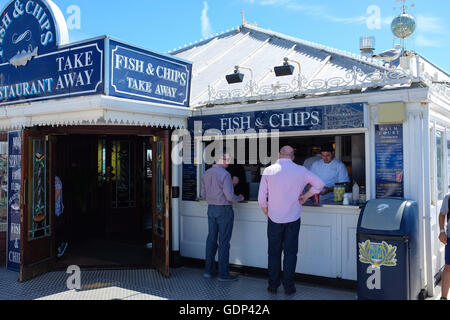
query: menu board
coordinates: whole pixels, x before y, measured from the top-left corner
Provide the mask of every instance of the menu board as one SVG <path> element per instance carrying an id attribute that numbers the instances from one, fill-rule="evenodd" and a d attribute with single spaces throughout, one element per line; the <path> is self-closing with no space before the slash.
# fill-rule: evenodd
<path id="1" fill-rule="evenodd" d="M 8 241 L 7 264 L 8 270 L 19 272 L 20 268 L 20 234 L 21 236 L 20 203 L 21 175 L 21 153 L 22 143 L 21 132 L 10 132 L 8 135 Z"/>
<path id="2" fill-rule="evenodd" d="M 402 124 L 391 124 L 387 125 L 375 125 L 375 146 L 376 168 L 376 198 L 404 198 L 404 179 L 403 175 L 404 171 L 403 134 L 403 128 Z"/>
<path id="3" fill-rule="evenodd" d="M 187 201 L 197 201 L 197 167 L 194 162 L 194 142 L 192 142 L 190 146 L 191 148 L 191 161 L 183 161 L 183 170 L 182 193 L 182 200 Z"/>

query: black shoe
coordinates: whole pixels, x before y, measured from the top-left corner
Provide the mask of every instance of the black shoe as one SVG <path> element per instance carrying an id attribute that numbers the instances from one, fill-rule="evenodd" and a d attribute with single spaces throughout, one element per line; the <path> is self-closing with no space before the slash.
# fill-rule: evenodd
<path id="1" fill-rule="evenodd" d="M 288 296 L 294 295 L 296 292 L 296 288 L 291 289 L 285 290 L 285 294 Z"/>
<path id="2" fill-rule="evenodd" d="M 228 275 L 230 276 L 223 278 L 225 277 L 220 277 L 219 276 L 218 281 L 223 282 L 231 282 L 236 281 L 238 280 L 238 276 L 236 275 Z"/>
<path id="3" fill-rule="evenodd" d="M 273 294 L 277 294 L 277 288 L 268 287 L 267 290 L 269 293 Z"/>

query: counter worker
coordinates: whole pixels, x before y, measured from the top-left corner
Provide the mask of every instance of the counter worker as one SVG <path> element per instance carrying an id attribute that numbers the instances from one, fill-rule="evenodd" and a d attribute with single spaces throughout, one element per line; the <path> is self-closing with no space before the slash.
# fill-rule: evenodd
<path id="1" fill-rule="evenodd" d="M 294 277 L 297 263 L 297 259 L 301 221 L 302 205 L 311 197 L 320 192 L 324 186 L 323 182 L 315 175 L 305 168 L 294 163 L 294 149 L 288 145 L 281 149 L 277 163 L 265 169 L 261 180 L 258 198 L 258 204 L 268 219 L 268 262 L 269 284 L 267 290 L 274 295 L 281 284 L 281 256 L 284 251 L 283 274 L 283 284 L 286 295 L 293 295 L 296 291 Z M 303 194 L 304 189 L 309 183 L 311 187 L 307 193 Z"/>
<path id="2" fill-rule="evenodd" d="M 450 286 L 450 247 L 449 240 L 450 230 L 450 226 L 448 223 L 450 216 L 450 193 L 445 198 L 443 202 L 442 207 L 440 211 L 439 220 L 440 232 L 439 239 L 445 246 L 446 244 L 445 251 L 445 266 L 444 271 L 442 274 L 442 289 L 441 300 L 447 300 L 449 290 Z M 447 229 L 445 229 L 445 224 L 447 221 Z"/>
<path id="3" fill-rule="evenodd" d="M 320 203 L 332 203 L 334 200 L 334 185 L 337 183 L 349 183 L 350 181 L 347 169 L 344 163 L 336 159 L 334 149 L 332 145 L 326 145 L 321 148 L 321 155 L 322 159 L 313 163 L 311 171 L 325 182 L 325 187 L 320 194 Z"/>
<path id="4" fill-rule="evenodd" d="M 243 195 L 235 196 L 233 188 L 232 177 L 226 169 L 230 161 L 230 157 L 227 153 L 217 159 L 215 165 L 205 172 L 202 181 L 202 194 L 208 204 L 208 229 L 209 231 L 206 243 L 205 264 L 205 270 L 204 277 L 209 279 L 213 277 L 215 273 L 215 258 L 217 250 L 218 252 L 218 281 L 232 281 L 237 280 L 237 276 L 230 275 L 229 270 L 229 257 L 230 243 L 234 221 L 234 212 L 232 206 L 233 203 L 244 201 Z"/>
<path id="5" fill-rule="evenodd" d="M 246 180 L 246 172 L 244 166 L 239 164 L 234 164 L 228 166 L 227 170 L 231 175 L 234 188 L 234 193 L 237 194 L 241 194 L 244 196 L 244 200 L 248 200 L 249 198 L 249 185 Z"/>
<path id="6" fill-rule="evenodd" d="M 314 155 L 308 158 L 304 161 L 303 165 L 306 169 L 311 170 L 312 165 L 317 161 L 321 160 L 322 158 L 320 150 L 320 148 L 315 147 L 314 146 L 312 154 Z"/>

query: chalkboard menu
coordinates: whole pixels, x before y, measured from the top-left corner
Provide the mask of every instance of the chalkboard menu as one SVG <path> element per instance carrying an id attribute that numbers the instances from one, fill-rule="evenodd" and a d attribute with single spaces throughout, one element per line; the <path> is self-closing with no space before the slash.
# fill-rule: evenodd
<path id="1" fill-rule="evenodd" d="M 394 198 L 404 198 L 404 179 L 403 175 L 404 171 L 403 134 L 403 128 L 402 124 L 392 124 L 388 125 L 375 125 L 375 144 L 376 166 L 376 194 L 377 198 L 385 198 L 389 197 Z"/>
<path id="2" fill-rule="evenodd" d="M 20 219 L 20 200 L 21 178 L 21 153 L 22 143 L 21 132 L 10 132 L 8 135 L 8 241 L 7 264 L 8 270 L 19 272 L 20 268 L 20 230 L 21 226 Z"/>
<path id="3" fill-rule="evenodd" d="M 197 201 L 197 168 L 194 162 L 194 142 L 190 143 L 191 153 L 191 161 L 183 161 L 183 171 L 182 194 L 182 200 L 187 201 Z"/>

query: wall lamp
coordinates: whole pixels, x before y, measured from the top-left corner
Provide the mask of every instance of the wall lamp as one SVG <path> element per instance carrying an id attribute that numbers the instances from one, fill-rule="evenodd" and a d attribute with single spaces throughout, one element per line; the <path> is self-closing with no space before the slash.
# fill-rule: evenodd
<path id="1" fill-rule="evenodd" d="M 228 84 L 241 83 L 242 83 L 244 78 L 244 74 L 240 73 L 239 70 L 239 69 L 243 69 L 250 70 L 251 74 L 251 79 L 253 79 L 253 73 L 252 69 L 244 67 L 236 66 L 235 66 L 234 74 L 226 75 L 226 79 L 228 83 Z"/>
<path id="2" fill-rule="evenodd" d="M 274 68 L 275 75 L 278 77 L 282 76 L 286 76 L 293 75 L 294 70 L 294 66 L 291 65 L 287 62 L 292 62 L 297 64 L 299 68 L 299 75 L 301 72 L 301 66 L 299 62 L 292 60 L 287 59 L 289 58 L 284 58 L 284 62 L 282 66 L 278 66 Z"/>

